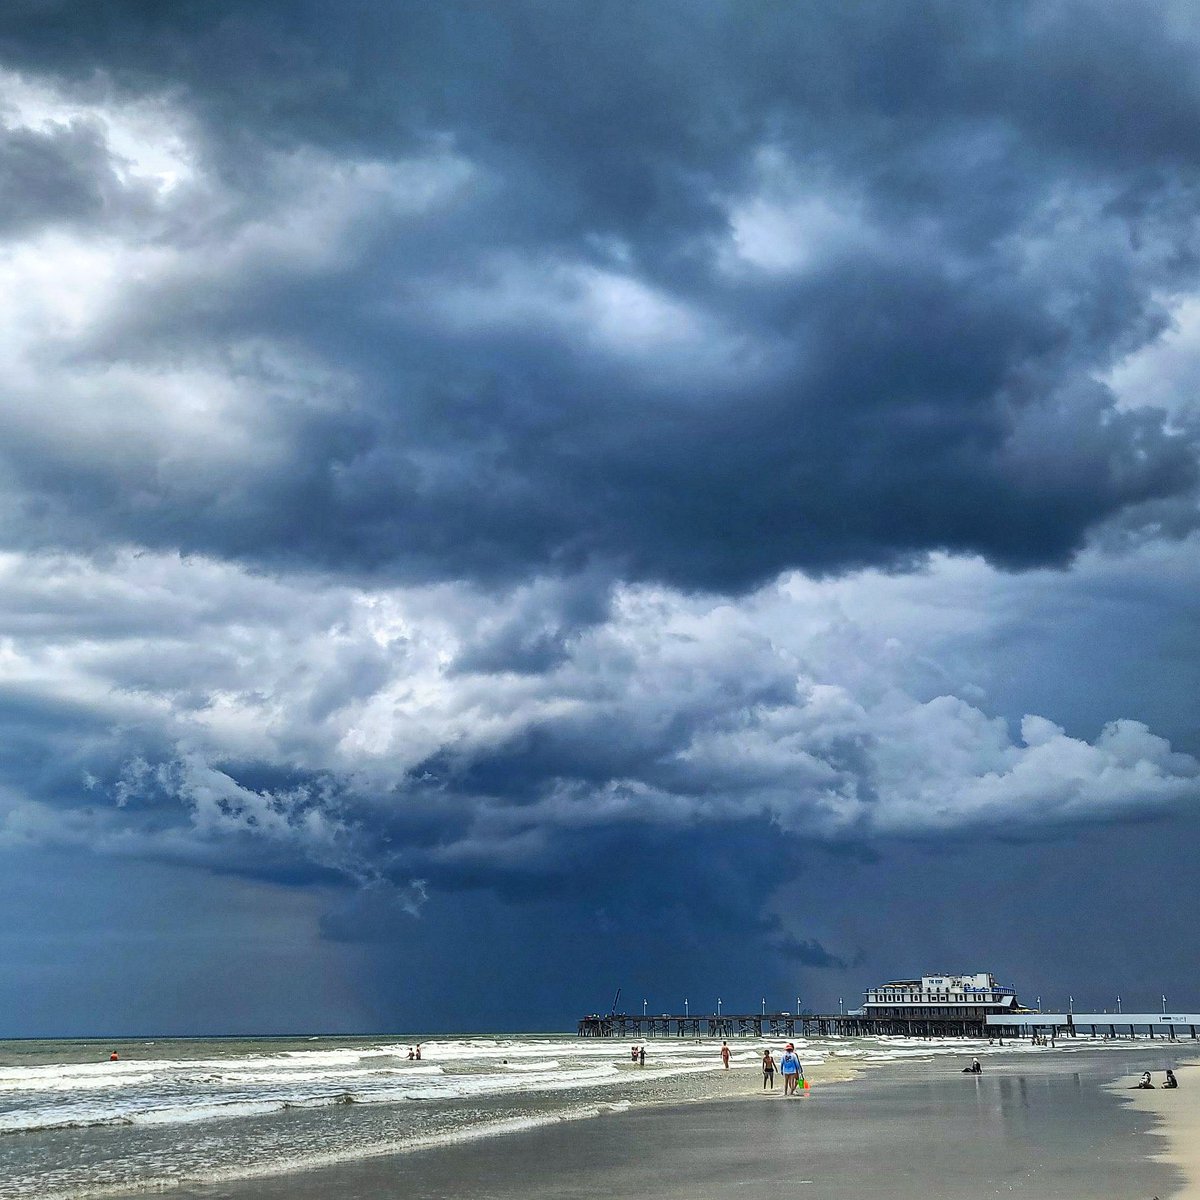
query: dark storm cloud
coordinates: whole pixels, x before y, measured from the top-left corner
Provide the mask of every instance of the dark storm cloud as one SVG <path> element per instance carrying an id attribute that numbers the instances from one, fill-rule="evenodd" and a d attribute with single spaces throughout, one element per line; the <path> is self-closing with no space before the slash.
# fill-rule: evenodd
<path id="1" fill-rule="evenodd" d="M 266 339 L 342 371 L 345 400 L 332 407 L 273 397 L 271 383 L 232 420 L 273 449 L 254 469 L 209 459 L 201 444 L 184 472 L 161 468 L 171 451 L 149 436 L 136 464 L 38 446 L 9 466 L 26 508 L 3 528 L 10 545 L 130 541 L 248 559 L 426 578 L 519 578 L 533 568 L 568 573 L 584 568 L 705 588 L 742 589 L 791 565 L 824 572 L 867 563 L 902 565 L 932 549 L 982 553 L 1006 567 L 1065 562 L 1099 523 L 1194 489 L 1195 441 L 1151 412 L 1119 413 L 1094 376 L 1162 326 L 1155 296 L 1196 276 L 1191 214 L 1200 181 L 1195 48 L 1146 7 L 1014 6 L 998 17 L 989 6 L 533 6 L 348 5 L 113 7 L 73 17 L 65 40 L 58 6 L 20 6 L 6 15 L 0 61 L 56 79 L 76 97 L 165 97 L 192 122 L 193 156 L 218 202 L 174 201 L 180 268 L 129 284 L 121 309 L 89 331 L 78 350 L 92 363 L 204 360 L 235 341 Z M 321 195 L 341 215 L 272 255 L 222 255 L 271 225 L 296 225 L 288 201 Z M 555 635 L 519 635 L 493 651 L 534 670 L 556 661 Z M 444 197 L 413 199 L 420 173 L 443 176 Z"/>
<path id="2" fill-rule="evenodd" d="M 417 911 L 462 946 L 489 912 L 498 930 L 482 956 L 498 970 L 544 956 L 514 914 L 532 918 L 559 952 L 583 929 L 607 942 L 585 984 L 599 989 L 636 932 L 646 962 L 679 982 L 709 955 L 794 985 L 796 968 L 852 973 L 866 939 L 835 910 L 872 911 L 829 863 L 860 880 L 914 843 L 957 840 L 1043 839 L 1194 804 L 1200 765 L 1155 734 L 1191 676 L 1161 664 L 1193 657 L 1198 421 L 1186 402 L 1167 415 L 1113 381 L 1113 369 L 1163 336 L 1200 267 L 1200 33 L 1151 4 L 820 3 L 75 4 L 15 0 L 0 19 L 0 278 L 13 319 L 0 322 L 0 664 L 7 678 L 0 700 L 0 847 L 189 866 L 342 897 L 322 928 L 330 942 L 387 941 Z M 1115 587 L 1093 552 L 1055 576 L 1088 541 L 1124 547 L 1162 586 L 1136 582 L 1117 634 L 1080 617 Z M 824 904 L 784 910 L 777 895 L 819 859 Z M 1124 702 L 1133 673 L 1161 698 L 1149 714 Z M 1157 607 L 1174 613 L 1178 653 L 1156 636 Z M 1025 637 L 1024 673 L 1012 684 L 1006 648 Z M 1085 704 L 1099 655 L 1119 663 Z M 1061 606 L 1027 600 L 1036 577 Z"/>
<path id="3" fill-rule="evenodd" d="M 0 236 L 10 235 L 32 225 L 40 226 L 58 221 L 80 221 L 100 217 L 108 197 L 120 192 L 100 130 L 79 126 L 42 133 L 0 128 Z"/>

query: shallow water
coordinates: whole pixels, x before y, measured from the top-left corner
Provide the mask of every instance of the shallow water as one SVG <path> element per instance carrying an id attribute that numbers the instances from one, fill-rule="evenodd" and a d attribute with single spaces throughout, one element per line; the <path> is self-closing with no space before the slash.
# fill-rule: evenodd
<path id="1" fill-rule="evenodd" d="M 1028 1054 L 1003 1062 L 988 1062 L 982 1076 L 964 1076 L 944 1061 L 907 1061 L 841 1084 L 818 1085 L 802 1100 L 757 1094 L 742 1102 L 639 1108 L 577 1124 L 549 1125 L 490 1140 L 485 1146 L 459 1145 L 260 1180 L 187 1188 L 180 1200 L 561 1200 L 706 1200 L 711 1197 L 769 1200 L 798 1194 L 808 1200 L 937 1200 L 967 1197 L 1028 1197 L 1032 1200 L 1109 1200 L 1171 1196 L 1184 1182 L 1175 1169 L 1150 1157 L 1162 1148 L 1146 1115 L 1126 1109 L 1101 1085 L 1123 1067 L 1108 1054 L 1066 1053 L 1051 1060 Z"/>
<path id="2" fill-rule="evenodd" d="M 578 1122 L 627 1109 L 754 1093 L 762 1043 L 748 1039 L 734 1042 L 733 1070 L 722 1071 L 716 1042 L 667 1039 L 649 1041 L 646 1068 L 631 1065 L 628 1042 L 583 1040 L 563 1035 L 481 1036 L 425 1041 L 420 1063 L 406 1059 L 411 1039 L 215 1039 L 129 1043 L 63 1042 L 0 1043 L 0 1196 L 5 1200 L 128 1193 L 192 1182 L 200 1185 L 369 1159 L 415 1148 L 445 1146 L 546 1124 Z M 1125 1066 L 1106 1066 L 1115 1051 L 1159 1069 L 1164 1043 L 1072 1043 L 1041 1056 L 1013 1043 L 1003 1047 L 954 1040 L 814 1039 L 797 1043 L 807 1067 L 827 1079 L 890 1064 L 928 1064 L 939 1076 L 954 1072 L 959 1061 L 977 1053 L 988 1065 L 986 1095 L 992 1072 L 1020 1059 L 1052 1066 L 1084 1056 L 1110 1077 Z M 121 1061 L 107 1061 L 113 1047 Z M 863 1079 L 845 1093 L 857 1094 Z"/>

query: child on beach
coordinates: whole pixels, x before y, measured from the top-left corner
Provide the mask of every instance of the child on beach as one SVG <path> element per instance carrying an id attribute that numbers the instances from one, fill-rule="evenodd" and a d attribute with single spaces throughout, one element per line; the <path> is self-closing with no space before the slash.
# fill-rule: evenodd
<path id="1" fill-rule="evenodd" d="M 769 1086 L 773 1091 L 774 1087 L 775 1063 L 769 1049 L 763 1051 L 762 1067 L 764 1080 L 763 1084 L 764 1090 Z"/>

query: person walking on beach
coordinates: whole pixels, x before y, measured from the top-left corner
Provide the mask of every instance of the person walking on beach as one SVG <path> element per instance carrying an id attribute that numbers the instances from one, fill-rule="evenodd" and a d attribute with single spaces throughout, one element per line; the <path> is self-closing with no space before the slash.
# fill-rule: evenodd
<path id="1" fill-rule="evenodd" d="M 636 1065 L 638 1061 L 638 1048 L 635 1044 L 631 1049 L 631 1061 Z"/>
<path id="2" fill-rule="evenodd" d="M 723 1041 L 720 1053 L 725 1070 L 729 1070 L 730 1055 L 730 1051 L 726 1042 Z"/>
<path id="3" fill-rule="evenodd" d="M 640 1067 L 645 1067 L 646 1055 L 645 1047 L 643 1044 L 638 1051 L 638 1062 Z"/>
<path id="4" fill-rule="evenodd" d="M 785 1098 L 795 1094 L 802 1069 L 792 1043 L 788 1043 L 785 1052 L 780 1061 L 780 1070 L 783 1077 Z"/>
<path id="5" fill-rule="evenodd" d="M 762 1067 L 763 1073 L 763 1084 L 764 1090 L 769 1087 L 774 1090 L 775 1063 L 769 1049 L 763 1051 Z"/>

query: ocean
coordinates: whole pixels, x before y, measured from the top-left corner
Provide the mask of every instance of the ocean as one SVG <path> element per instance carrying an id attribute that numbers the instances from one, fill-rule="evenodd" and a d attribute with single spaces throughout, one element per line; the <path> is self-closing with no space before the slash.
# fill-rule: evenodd
<path id="1" fill-rule="evenodd" d="M 282 1177 L 428 1148 L 444 1147 L 641 1109 L 755 1095 L 760 1091 L 759 1057 L 764 1043 L 746 1038 L 733 1043 L 732 1070 L 722 1069 L 718 1042 L 671 1039 L 648 1040 L 645 1068 L 631 1063 L 628 1042 L 580 1040 L 571 1035 L 482 1035 L 422 1040 L 422 1061 L 407 1059 L 413 1037 L 0 1042 L 0 1199 L 120 1196 Z M 1041 1061 L 1023 1044 L 992 1046 L 978 1042 L 831 1038 L 796 1041 L 802 1060 L 826 1088 L 859 1072 L 901 1063 L 947 1080 L 974 1054 L 992 1070 L 1010 1071 L 1031 1058 L 1060 1072 L 1076 1055 L 1097 1080 L 1167 1052 L 1166 1044 L 1067 1042 Z M 839 1088 L 845 1104 L 865 1081 Z M 1094 1086 L 1096 1104 L 1116 1106 Z M 1121 1062 L 1103 1065 L 1121 1050 Z"/>

